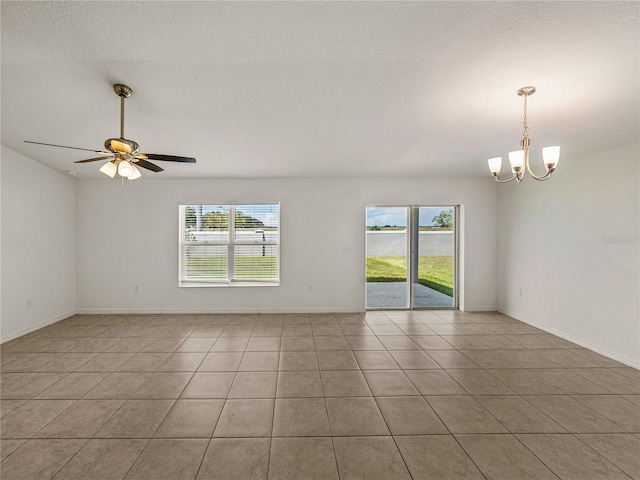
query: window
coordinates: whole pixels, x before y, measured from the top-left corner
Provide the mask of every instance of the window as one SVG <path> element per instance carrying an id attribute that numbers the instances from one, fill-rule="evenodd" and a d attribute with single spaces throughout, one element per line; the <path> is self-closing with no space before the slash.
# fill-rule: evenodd
<path id="1" fill-rule="evenodd" d="M 179 286 L 247 286 L 264 285 L 271 286 L 279 284 L 279 204 L 238 204 L 236 205 L 180 205 L 180 232 L 179 247 L 180 251 Z"/>

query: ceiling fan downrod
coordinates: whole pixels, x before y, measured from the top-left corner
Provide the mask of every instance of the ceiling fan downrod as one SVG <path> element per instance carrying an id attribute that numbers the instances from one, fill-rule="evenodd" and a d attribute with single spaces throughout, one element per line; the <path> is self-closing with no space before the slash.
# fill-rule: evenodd
<path id="1" fill-rule="evenodd" d="M 120 129 L 120 137 L 124 138 L 124 126 L 125 104 L 125 98 L 129 98 L 132 94 L 132 89 L 126 85 L 120 84 L 115 84 L 113 88 L 116 94 L 120 97 L 121 101 Z"/>
<path id="2" fill-rule="evenodd" d="M 139 152 L 139 146 L 135 141 L 124 138 L 125 103 L 125 99 L 130 97 L 132 94 L 132 89 L 128 86 L 121 84 L 115 84 L 113 87 L 115 92 L 120 98 L 121 109 L 120 116 L 120 136 L 118 139 L 112 138 L 107 139 L 104 144 L 107 149 L 113 153 L 119 152 L 134 155 Z"/>

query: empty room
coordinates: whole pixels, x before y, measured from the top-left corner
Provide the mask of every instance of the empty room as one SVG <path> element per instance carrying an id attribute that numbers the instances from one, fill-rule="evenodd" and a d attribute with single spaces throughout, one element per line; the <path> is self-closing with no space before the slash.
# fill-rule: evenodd
<path id="1" fill-rule="evenodd" d="M 135 2 L 1 1 L 0 326 L 0 477 L 4 480 L 157 480 L 640 479 L 640 5 L 636 2 L 557 2 L 385 1 Z"/>

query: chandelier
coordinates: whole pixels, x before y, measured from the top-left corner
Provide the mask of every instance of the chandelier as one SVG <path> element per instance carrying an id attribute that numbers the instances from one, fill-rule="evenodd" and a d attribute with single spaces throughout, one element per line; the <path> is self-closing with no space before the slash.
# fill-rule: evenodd
<path id="1" fill-rule="evenodd" d="M 495 180 L 500 183 L 505 183 L 515 180 L 520 183 L 524 177 L 526 169 L 535 180 L 543 181 L 549 179 L 551 175 L 555 170 L 559 161 L 560 147 L 556 146 L 542 148 L 543 162 L 546 170 L 545 174 L 539 176 L 533 173 L 530 166 L 529 159 L 530 140 L 528 136 L 528 132 L 529 126 L 527 122 L 527 100 L 529 96 L 535 94 L 536 88 L 532 86 L 526 86 L 518 90 L 517 94 L 524 97 L 524 106 L 523 137 L 520 144 L 521 149 L 509 153 L 509 160 L 513 176 L 508 179 L 502 180 L 498 178 L 502 164 L 502 157 L 496 157 L 488 159 L 488 166 Z"/>

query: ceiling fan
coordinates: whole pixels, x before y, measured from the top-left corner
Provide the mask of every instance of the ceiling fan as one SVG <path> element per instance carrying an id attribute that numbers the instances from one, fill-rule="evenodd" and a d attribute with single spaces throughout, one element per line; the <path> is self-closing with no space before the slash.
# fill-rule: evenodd
<path id="1" fill-rule="evenodd" d="M 108 138 L 104 144 L 107 151 L 89 149 L 31 141 L 24 141 L 27 143 L 94 152 L 103 156 L 73 162 L 77 163 L 84 163 L 108 160 L 99 170 L 103 173 L 112 178 L 118 173 L 121 177 L 134 180 L 142 176 L 137 166 L 156 172 L 165 170 L 149 160 L 191 163 L 197 163 L 195 158 L 159 154 L 139 153 L 140 146 L 134 141 L 124 138 L 124 100 L 132 95 L 132 88 L 122 84 L 115 84 L 113 87 L 116 94 L 120 97 L 121 103 L 120 126 L 120 138 Z"/>

